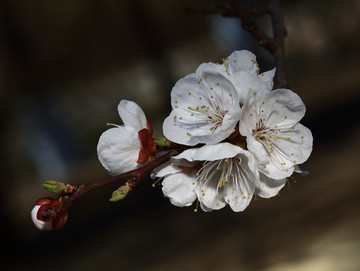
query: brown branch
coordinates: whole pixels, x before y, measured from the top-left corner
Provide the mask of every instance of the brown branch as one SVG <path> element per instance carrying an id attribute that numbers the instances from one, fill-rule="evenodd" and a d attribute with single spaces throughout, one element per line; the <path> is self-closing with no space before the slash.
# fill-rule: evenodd
<path id="1" fill-rule="evenodd" d="M 247 30 L 259 43 L 259 44 L 273 55 L 275 62 L 276 69 L 275 80 L 275 86 L 279 88 L 288 86 L 284 58 L 284 42 L 286 34 L 286 29 L 282 14 L 280 9 L 279 0 L 269 0 L 267 8 L 259 10 L 241 8 L 238 4 L 236 0 L 229 0 L 230 7 L 222 5 L 218 5 L 213 8 L 202 8 L 188 7 L 186 10 L 191 13 L 206 14 L 204 15 L 213 14 L 220 14 L 225 17 L 236 17 L 240 19 L 242 24 L 243 29 Z M 272 20 L 274 36 L 272 39 L 265 32 L 261 30 L 255 21 L 251 20 L 252 17 L 266 14 L 270 14 Z"/>
<path id="2" fill-rule="evenodd" d="M 287 88 L 288 86 L 286 71 L 285 64 L 285 52 L 284 54 L 285 46 L 285 39 L 287 32 L 283 16 L 280 7 L 279 0 L 269 0 L 268 6 L 270 15 L 272 20 L 273 29 L 274 37 L 274 41 L 279 45 L 276 51 L 272 53 L 275 60 L 276 68 L 277 68 L 275 76 L 275 87 L 280 88 Z"/>
<path id="3" fill-rule="evenodd" d="M 152 170 L 170 160 L 172 156 L 176 155 L 185 150 L 185 147 L 180 145 L 177 149 L 173 149 L 168 152 L 162 156 L 158 158 L 152 162 L 138 169 L 133 170 L 101 181 L 90 184 L 84 185 L 79 185 L 78 190 L 74 193 L 68 197 L 64 198 L 63 203 L 64 207 L 69 207 L 73 201 L 79 198 L 86 193 L 102 187 L 111 184 L 116 183 L 123 184 L 127 181 L 131 182 L 132 185 L 135 186 L 143 180 Z"/>

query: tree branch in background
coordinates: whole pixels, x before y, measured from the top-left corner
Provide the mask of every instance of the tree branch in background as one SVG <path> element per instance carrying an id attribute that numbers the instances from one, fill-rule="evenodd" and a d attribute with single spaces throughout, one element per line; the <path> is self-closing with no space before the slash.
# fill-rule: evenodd
<path id="1" fill-rule="evenodd" d="M 218 5 L 213 8 L 205 8 L 187 7 L 186 10 L 191 13 L 206 14 L 204 15 L 213 14 L 219 14 L 225 17 L 235 17 L 240 19 L 242 24 L 243 29 L 247 30 L 259 43 L 259 45 L 266 49 L 274 57 L 276 69 L 275 80 L 275 88 L 284 88 L 288 87 L 285 65 L 284 52 L 284 41 L 287 33 L 283 17 L 280 8 L 279 0 L 269 0 L 266 8 L 259 10 L 241 8 L 236 0 L 229 0 L 229 6 L 222 5 Z M 263 30 L 261 30 L 255 21 L 251 20 L 252 17 L 268 14 L 271 16 L 273 28 L 274 36 L 273 38 L 269 37 Z"/>

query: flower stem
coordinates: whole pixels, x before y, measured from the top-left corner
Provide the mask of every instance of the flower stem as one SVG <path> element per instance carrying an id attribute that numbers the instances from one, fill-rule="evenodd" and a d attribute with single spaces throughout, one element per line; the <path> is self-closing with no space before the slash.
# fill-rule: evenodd
<path id="1" fill-rule="evenodd" d="M 141 182 L 147 174 L 149 174 L 152 170 L 170 160 L 171 157 L 180 153 L 184 148 L 183 146 L 180 146 L 176 149 L 171 150 L 162 156 L 158 158 L 152 162 L 138 169 L 133 170 L 116 176 L 111 177 L 107 179 L 89 184 L 84 184 L 80 185 L 77 191 L 63 200 L 64 207 L 69 207 L 72 203 L 74 201 L 78 199 L 83 195 L 88 192 L 92 191 L 110 184 L 116 183 L 120 183 L 122 184 L 128 181 L 134 186 Z"/>

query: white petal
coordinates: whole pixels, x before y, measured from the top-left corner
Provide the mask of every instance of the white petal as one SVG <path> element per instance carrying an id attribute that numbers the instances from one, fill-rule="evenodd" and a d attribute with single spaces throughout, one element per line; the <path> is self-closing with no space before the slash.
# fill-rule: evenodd
<path id="1" fill-rule="evenodd" d="M 236 192 L 234 191 L 229 191 L 228 196 L 230 198 L 232 198 L 228 204 L 234 212 L 239 212 L 243 211 L 247 208 L 251 201 L 253 196 L 254 192 L 255 189 L 252 189 L 250 193 L 250 195 L 246 193 L 246 195 L 242 195 L 236 199 L 234 199 L 234 195 L 238 195 L 234 193 Z"/>
<path id="2" fill-rule="evenodd" d="M 210 62 L 208 63 L 204 63 L 199 66 L 196 71 L 196 74 L 199 76 L 206 73 L 220 73 L 227 76 L 225 66 L 221 64 L 217 64 Z"/>
<path id="3" fill-rule="evenodd" d="M 142 109 L 134 102 L 125 100 L 121 100 L 118 106 L 118 111 L 120 116 L 122 120 L 125 125 L 126 126 L 134 128 L 137 132 L 145 128 L 147 128 L 147 122 L 146 117 Z"/>
<path id="4" fill-rule="evenodd" d="M 265 170 L 264 170 L 261 168 L 258 169 L 262 172 L 262 173 L 270 178 L 277 180 L 280 180 L 288 177 L 292 175 L 294 170 L 294 167 L 283 169 L 276 165 L 273 160 L 270 160 L 269 164 L 266 165 Z"/>
<path id="5" fill-rule="evenodd" d="M 264 91 L 268 90 L 266 84 L 259 79 L 259 76 L 252 74 L 251 74 L 244 72 L 236 72 L 238 73 L 234 73 L 229 76 L 229 80 L 233 83 L 239 96 L 240 104 L 244 104 L 249 94 L 249 93 L 253 93 L 255 91 L 264 90 Z"/>
<path id="6" fill-rule="evenodd" d="M 176 206 L 180 207 L 189 206 L 195 201 L 196 195 L 194 191 L 195 185 L 193 185 L 194 181 L 194 175 L 187 174 L 180 172 L 178 173 L 172 174 L 165 177 L 162 183 L 162 190 L 165 196 L 169 198 L 171 203 Z"/>
<path id="7" fill-rule="evenodd" d="M 235 157 L 238 153 L 243 153 L 244 151 L 243 149 L 235 145 L 228 143 L 219 143 L 214 145 L 206 145 L 199 148 L 194 148 L 186 150 L 181 153 L 177 156 L 173 157 L 175 159 L 185 159 L 191 162 L 196 161 L 212 161 L 229 158 Z"/>
<path id="8" fill-rule="evenodd" d="M 209 208 L 206 206 L 200 201 L 199 201 L 201 209 L 205 212 L 210 212 L 214 210 L 214 209 Z"/>
<path id="9" fill-rule="evenodd" d="M 277 135 L 286 139 L 279 139 L 275 142 L 273 142 L 273 147 L 275 151 L 270 154 L 270 158 L 269 163 L 266 167 L 269 173 L 264 173 L 268 176 L 275 179 L 285 178 L 291 175 L 294 169 L 295 165 L 304 163 L 309 157 L 312 151 L 313 138 L 310 130 L 301 124 L 296 124 L 293 129 L 282 129 Z"/>
<path id="10" fill-rule="evenodd" d="M 176 173 L 181 171 L 181 169 L 176 166 L 172 164 L 172 161 L 169 161 L 165 163 L 154 169 L 151 174 L 151 178 L 163 177 L 169 175 Z"/>
<path id="11" fill-rule="evenodd" d="M 285 186 L 286 181 L 285 177 L 284 179 L 277 180 L 270 178 L 265 175 L 261 173 L 260 174 L 260 180 L 261 181 L 257 182 L 256 193 L 259 196 L 263 198 L 270 198 L 276 196 L 280 190 Z"/>
<path id="12" fill-rule="evenodd" d="M 226 206 L 225 200 L 221 198 L 223 197 L 217 195 L 217 192 L 218 180 L 214 178 L 213 180 L 210 180 L 206 186 L 200 185 L 196 186 L 195 191 L 198 198 L 200 202 L 205 208 L 201 208 L 205 211 L 214 210 L 218 210 Z"/>
<path id="13" fill-rule="evenodd" d="M 111 174 L 116 175 L 135 169 L 141 166 L 137 161 L 139 156 L 139 152 L 141 148 L 141 144 L 138 136 L 137 131 L 130 127 L 119 126 L 119 127 L 109 129 L 100 136 L 97 148 L 98 157 L 101 163 Z"/>
<path id="14" fill-rule="evenodd" d="M 306 110 L 304 104 L 299 96 L 290 90 L 286 89 L 277 89 L 273 91 L 266 92 L 262 102 L 259 94 L 258 101 L 259 106 L 262 105 L 259 109 L 259 113 L 261 113 L 260 108 L 264 111 L 264 116 L 266 119 L 266 124 L 268 127 L 281 126 L 289 125 L 290 126 L 301 120 L 304 115 Z M 261 103 L 264 101 L 264 104 Z"/>
<path id="15" fill-rule="evenodd" d="M 256 65 L 256 56 L 252 53 L 250 51 L 244 50 L 240 50 L 242 51 L 235 51 L 228 57 L 226 59 L 225 63 L 227 64 L 230 74 L 241 71 L 246 72 L 251 74 L 255 74 L 258 72 L 256 72 L 258 68 Z"/>
<path id="16" fill-rule="evenodd" d="M 249 135 L 246 140 L 247 142 L 247 147 L 255 157 L 257 162 L 257 164 L 265 165 L 269 162 L 268 153 L 262 144 L 258 141 L 251 135 Z"/>
<path id="17" fill-rule="evenodd" d="M 44 221 L 37 219 L 37 213 L 41 206 L 39 205 L 35 205 L 31 212 L 31 217 L 34 224 L 39 230 L 43 230 L 52 231 L 53 229 L 52 225 L 52 221 Z"/>
<path id="18" fill-rule="evenodd" d="M 259 76 L 260 80 L 265 84 L 268 90 L 272 90 L 273 86 L 273 78 L 275 74 L 276 70 L 276 68 L 273 69 L 266 72 L 261 73 Z"/>
<path id="19" fill-rule="evenodd" d="M 180 80 L 176 84 L 171 93 L 173 110 L 168 118 L 166 118 L 163 125 L 163 134 L 170 140 L 177 143 L 193 146 L 199 143 L 213 144 L 221 141 L 230 135 L 234 130 L 240 116 L 239 98 L 233 84 L 220 74 L 208 73 L 200 77 L 195 74 L 191 74 Z"/>
<path id="20" fill-rule="evenodd" d="M 237 185 L 233 184 L 232 186 L 228 185 L 226 186 L 225 195 L 224 193 L 225 200 L 230 206 L 233 211 L 238 212 L 245 210 L 250 203 L 252 199 L 255 189 L 255 184 L 258 182 L 259 174 L 255 166 L 255 160 L 252 154 L 246 150 L 242 153 L 236 156 L 240 158 L 242 162 L 241 169 L 244 175 L 242 179 L 238 181 Z"/>

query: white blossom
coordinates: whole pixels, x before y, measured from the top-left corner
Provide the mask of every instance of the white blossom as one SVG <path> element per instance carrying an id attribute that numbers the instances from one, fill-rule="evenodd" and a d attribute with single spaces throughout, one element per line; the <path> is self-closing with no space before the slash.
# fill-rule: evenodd
<path id="1" fill-rule="evenodd" d="M 138 162 L 141 157 L 144 141 L 146 142 L 147 138 L 143 141 L 139 134 L 142 130 L 146 131 L 148 127 L 145 115 L 141 108 L 135 103 L 131 101 L 123 100 L 118 104 L 118 112 L 124 124 L 120 126 L 118 125 L 114 125 L 115 127 L 107 130 L 100 136 L 97 148 L 98 157 L 101 163 L 111 174 L 116 175 L 135 169 L 143 165 Z"/>
<path id="2" fill-rule="evenodd" d="M 273 86 L 273 78 L 275 74 L 276 69 L 260 73 L 260 69 L 259 65 L 256 60 L 256 56 L 249 51 L 245 50 L 238 51 L 234 51 L 230 56 L 223 58 L 223 64 L 205 63 L 199 66 L 199 71 L 206 72 L 212 71 L 213 72 L 218 72 L 227 77 L 236 87 L 239 92 L 243 92 L 249 84 L 255 86 L 254 84 L 258 85 L 257 80 L 261 82 L 265 86 L 267 90 L 271 90 Z M 240 93 L 240 98 L 242 96 Z"/>
<path id="3" fill-rule="evenodd" d="M 247 148 L 256 158 L 258 168 L 262 173 L 271 178 L 280 180 L 289 176 L 293 173 L 295 165 L 305 162 L 309 157 L 312 150 L 312 135 L 309 129 L 299 123 L 305 113 L 305 107 L 300 97 L 290 90 L 286 89 L 279 89 L 272 91 L 254 91 L 248 94 L 248 97 L 243 107 L 239 127 L 240 134 L 246 137 Z"/>
<path id="4" fill-rule="evenodd" d="M 177 82 L 172 90 L 171 95 L 172 112 L 165 120 L 163 124 L 163 133 L 168 140 L 178 143 L 192 146 L 201 143 L 212 144 L 217 143 L 228 137 L 234 131 L 240 115 L 239 97 L 236 90 L 231 82 L 221 74 L 209 72 L 198 72 L 189 75 Z"/>
<path id="5" fill-rule="evenodd" d="M 237 146 L 227 143 L 220 143 L 213 145 L 206 145 L 200 148 L 195 148 L 186 150 L 179 155 L 173 158 L 173 164 L 165 166 L 154 175 L 157 177 L 165 177 L 163 181 L 163 192 L 175 206 L 190 206 L 197 198 L 203 211 L 210 211 L 220 209 L 228 204 L 234 212 L 243 211 L 249 204 L 253 196 L 258 178 L 258 172 L 255 165 L 255 160 L 251 153 Z"/>

